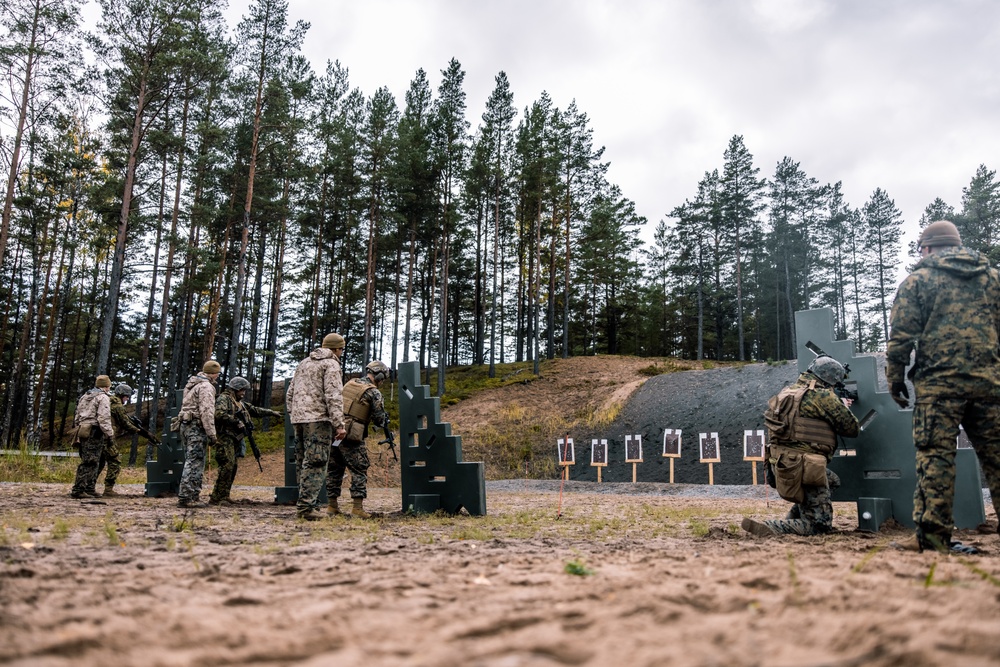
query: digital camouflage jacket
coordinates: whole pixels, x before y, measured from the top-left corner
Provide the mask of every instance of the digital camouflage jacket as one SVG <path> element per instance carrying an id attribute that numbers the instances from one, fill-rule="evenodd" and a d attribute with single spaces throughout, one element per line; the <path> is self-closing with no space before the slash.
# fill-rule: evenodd
<path id="1" fill-rule="evenodd" d="M 891 333 L 887 347 L 887 379 L 890 384 L 903 381 L 905 369 L 910 361 L 911 351 L 916 350 L 915 363 L 912 375 L 918 401 L 950 396 L 1000 400 L 1000 275 L 979 252 L 963 247 L 955 247 L 931 254 L 922 259 L 900 285 L 891 312 Z"/>
<path id="2" fill-rule="evenodd" d="M 180 413 L 181 421 L 188 422 L 193 420 L 198 422 L 202 427 L 206 435 L 211 438 L 216 437 L 215 422 L 214 418 L 216 393 L 214 382 L 204 374 L 200 373 L 190 377 L 185 386 Z"/>
<path id="3" fill-rule="evenodd" d="M 340 364 L 332 350 L 320 347 L 312 351 L 309 356 L 298 365 L 286 395 L 286 406 L 292 424 L 326 421 L 330 422 L 335 431 L 343 426 L 343 389 Z"/>

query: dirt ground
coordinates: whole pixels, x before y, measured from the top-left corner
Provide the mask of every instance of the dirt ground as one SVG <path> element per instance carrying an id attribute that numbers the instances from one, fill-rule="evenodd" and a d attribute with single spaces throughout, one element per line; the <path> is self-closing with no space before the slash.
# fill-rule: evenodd
<path id="1" fill-rule="evenodd" d="M 1000 538 L 995 534 L 963 533 L 960 538 L 988 552 L 978 557 L 899 552 L 889 545 L 907 532 L 888 528 L 877 534 L 857 532 L 853 505 L 837 504 L 834 535 L 759 539 L 737 529 L 742 516 L 780 516 L 788 506 L 761 487 L 567 483 L 511 480 L 487 485 L 488 516 L 402 516 L 398 489 L 375 489 L 367 505 L 386 514 L 370 521 L 340 517 L 314 523 L 296 522 L 293 508 L 273 505 L 271 488 L 237 487 L 237 505 L 181 512 L 172 499 L 145 499 L 140 485 L 124 487 L 129 497 L 81 502 L 68 498 L 69 485 L 0 484 L 0 665 L 418 665 L 422 666 L 677 665 L 854 665 L 1000 665 Z"/>
<path id="2" fill-rule="evenodd" d="M 0 484 L 0 665 L 62 666 L 115 665 L 310 665 L 535 667 L 556 665 L 847 666 L 1000 665 L 1000 544 L 991 503 L 983 532 L 961 531 L 955 536 L 985 552 L 977 557 L 902 552 L 890 546 L 909 532 L 887 524 L 879 533 L 859 533 L 854 503 L 836 503 L 833 535 L 760 539 L 739 530 L 743 516 L 780 517 L 789 507 L 764 486 L 640 483 L 537 480 L 487 481 L 487 516 L 402 516 L 398 466 L 374 447 L 369 507 L 381 515 L 369 521 L 340 517 L 314 523 L 296 522 L 293 508 L 273 505 L 274 487 L 284 484 L 282 453 L 265 454 L 262 474 L 250 458 L 241 462 L 232 506 L 181 511 L 172 498 L 145 499 L 142 484 L 123 485 L 126 497 L 80 502 L 69 498 L 69 484 Z M 651 360 L 600 357 L 559 361 L 540 380 L 489 391 L 446 409 L 442 416 L 465 441 L 512 401 L 524 405 L 528 421 L 553 410 L 581 417 L 621 407 L 608 429 L 635 427 L 651 409 L 635 403 Z M 698 391 L 677 392 L 672 408 L 688 410 L 706 398 Z M 740 395 L 741 403 L 757 403 L 757 396 Z M 208 470 L 205 496 L 215 476 Z"/>

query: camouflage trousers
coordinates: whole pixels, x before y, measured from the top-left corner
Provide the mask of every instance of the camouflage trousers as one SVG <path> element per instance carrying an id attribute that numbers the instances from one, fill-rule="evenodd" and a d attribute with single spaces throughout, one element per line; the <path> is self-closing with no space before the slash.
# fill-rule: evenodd
<path id="1" fill-rule="evenodd" d="M 319 497 L 324 484 L 334 433 L 332 425 L 328 422 L 308 422 L 293 425 L 298 489 L 297 512 L 301 514 L 311 509 L 319 511 Z"/>
<path id="2" fill-rule="evenodd" d="M 210 499 L 217 502 L 229 498 L 238 467 L 237 453 L 239 446 L 239 442 L 230 436 L 222 435 L 218 439 L 214 455 L 218 468 L 217 475 Z"/>
<path id="3" fill-rule="evenodd" d="M 831 498 L 831 492 L 840 486 L 840 479 L 832 470 L 826 469 L 827 484 L 823 486 L 803 486 L 805 497 L 803 501 L 794 505 L 784 520 L 765 520 L 766 524 L 778 533 L 802 535 L 806 536 L 827 533 L 832 530 L 833 518 L 833 508 Z"/>
<path id="4" fill-rule="evenodd" d="M 92 435 L 79 443 L 79 452 L 81 461 L 77 469 L 71 494 L 76 496 L 86 493 L 94 493 L 95 491 L 101 457 L 104 449 L 105 437 L 99 427 L 93 426 Z"/>
<path id="5" fill-rule="evenodd" d="M 206 457 L 207 436 L 200 423 L 193 421 L 181 424 L 180 433 L 185 449 L 185 460 L 180 482 L 177 499 L 192 502 L 198 501 L 202 488 Z"/>
<path id="6" fill-rule="evenodd" d="M 117 478 L 121 471 L 121 462 L 120 451 L 116 439 L 106 439 L 104 444 L 99 463 L 97 476 L 95 476 L 95 482 L 100 473 L 100 470 L 106 467 L 105 487 L 111 488 L 115 485 Z"/>
<path id="7" fill-rule="evenodd" d="M 341 495 L 341 491 L 345 470 L 349 470 L 351 474 L 350 494 L 352 498 L 367 498 L 367 471 L 370 466 L 366 443 L 350 440 L 344 440 L 339 447 L 332 447 L 329 463 L 327 469 L 327 493 L 330 498 L 337 498 Z"/>
<path id="8" fill-rule="evenodd" d="M 957 398 L 937 398 L 932 402 L 918 402 L 913 408 L 913 437 L 916 450 L 916 472 L 917 482 L 914 497 L 913 519 L 918 529 L 926 535 L 933 535 L 946 543 L 950 542 L 953 526 L 953 504 L 955 492 L 955 475 L 956 443 L 960 423 L 964 428 L 976 453 L 990 491 L 994 508 L 1000 510 L 1000 404 L 975 401 Z"/>

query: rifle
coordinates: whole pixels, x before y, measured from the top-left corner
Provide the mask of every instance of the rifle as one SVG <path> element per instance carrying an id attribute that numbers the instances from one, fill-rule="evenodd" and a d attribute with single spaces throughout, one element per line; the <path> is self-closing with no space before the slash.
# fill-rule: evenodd
<path id="1" fill-rule="evenodd" d="M 150 442 L 160 444 L 160 440 L 146 428 L 142 424 L 138 417 L 134 414 L 128 416 L 129 420 L 137 429 L 139 434 L 146 438 Z"/>
<path id="2" fill-rule="evenodd" d="M 387 425 L 382 427 L 386 438 L 376 444 L 388 444 L 393 455 L 394 461 L 399 461 L 395 446 L 395 442 L 393 433 Z"/>
<path id="3" fill-rule="evenodd" d="M 246 409 L 240 406 L 239 419 L 243 423 L 244 435 L 258 464 L 260 471 L 263 472 L 261 460 L 261 453 L 256 443 L 253 435 L 254 425 Z"/>

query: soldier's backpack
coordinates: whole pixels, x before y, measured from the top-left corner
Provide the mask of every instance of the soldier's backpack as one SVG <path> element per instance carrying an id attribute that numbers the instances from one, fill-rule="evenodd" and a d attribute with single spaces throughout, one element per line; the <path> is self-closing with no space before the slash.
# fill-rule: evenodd
<path id="1" fill-rule="evenodd" d="M 765 424 L 770 433 L 770 440 L 774 441 L 791 440 L 796 426 L 796 421 L 803 396 L 812 386 L 796 388 L 787 387 L 769 399 L 767 408 L 764 412 Z"/>

